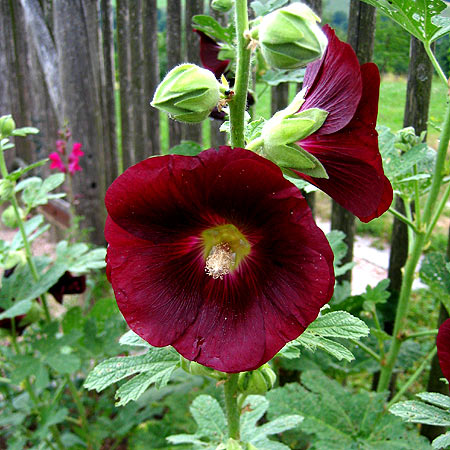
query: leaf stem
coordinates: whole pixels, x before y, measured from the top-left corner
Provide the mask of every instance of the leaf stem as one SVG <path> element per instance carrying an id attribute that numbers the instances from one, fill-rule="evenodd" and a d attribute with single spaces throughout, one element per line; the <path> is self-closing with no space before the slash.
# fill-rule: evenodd
<path id="1" fill-rule="evenodd" d="M 435 355 L 438 350 L 435 345 L 421 364 L 409 379 L 405 382 L 397 393 L 387 405 L 388 410 L 392 405 L 398 401 L 407 390 L 417 379 L 423 371 L 428 365 L 428 364 Z"/>
<path id="2" fill-rule="evenodd" d="M 247 0 L 236 0 L 235 5 L 235 19 L 237 42 L 237 57 L 236 80 L 234 88 L 234 96 L 232 100 L 229 104 L 230 114 L 230 124 L 231 146 L 245 148 L 244 129 L 244 121 L 247 98 L 247 94 L 250 75 L 250 68 L 251 50 L 247 48 L 249 40 L 243 35 L 248 29 L 248 11 Z"/>
<path id="3" fill-rule="evenodd" d="M 351 342 L 355 345 L 360 347 L 362 350 L 379 362 L 381 361 L 381 357 L 374 351 L 372 349 L 361 342 L 355 339 L 350 339 L 350 343 Z"/>
<path id="4" fill-rule="evenodd" d="M 420 332 L 413 333 L 408 335 L 404 337 L 404 341 L 405 340 L 422 337 L 435 336 L 437 335 L 438 331 L 439 330 L 435 329 L 433 330 L 427 330 Z"/>
<path id="5" fill-rule="evenodd" d="M 424 43 L 424 47 L 426 51 L 427 55 L 428 55 L 437 73 L 440 78 L 445 84 L 447 87 L 448 85 L 448 80 L 435 56 L 431 49 L 430 43 Z"/>
<path id="6" fill-rule="evenodd" d="M 238 440 L 240 439 L 240 412 L 238 407 L 237 398 L 237 388 L 238 378 L 239 374 L 229 374 L 227 381 L 224 384 L 224 390 L 226 411 L 226 415 L 228 424 L 229 438 L 232 438 Z"/>
<path id="7" fill-rule="evenodd" d="M 401 213 L 396 210 L 392 207 L 390 207 L 388 211 L 397 218 L 407 225 L 412 228 L 417 232 L 418 231 L 414 223 Z"/>

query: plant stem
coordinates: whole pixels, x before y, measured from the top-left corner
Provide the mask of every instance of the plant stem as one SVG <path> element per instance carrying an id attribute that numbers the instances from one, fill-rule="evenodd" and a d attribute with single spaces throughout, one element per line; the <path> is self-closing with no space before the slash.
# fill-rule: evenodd
<path id="1" fill-rule="evenodd" d="M 91 441 L 89 433 L 89 430 L 86 413 L 86 410 L 80 397 L 80 394 L 77 389 L 69 375 L 67 375 L 67 384 L 69 387 L 70 392 L 77 408 L 80 417 L 81 423 L 81 428 L 83 429 L 84 433 L 87 443 L 87 448 L 92 449 Z"/>
<path id="2" fill-rule="evenodd" d="M 230 123 L 231 145 L 234 147 L 245 147 L 244 130 L 244 121 L 247 98 L 247 94 L 250 74 L 250 68 L 251 50 L 247 48 L 248 44 L 248 39 L 244 36 L 244 32 L 248 30 L 248 11 L 247 0 L 236 0 L 235 5 L 235 19 L 237 42 L 237 57 L 236 80 L 234 88 L 234 96 L 229 104 L 230 114 Z"/>
<path id="3" fill-rule="evenodd" d="M 438 206 L 436 207 L 432 218 L 425 236 L 425 244 L 427 244 L 431 236 L 432 231 L 433 231 L 436 224 L 444 209 L 448 199 L 450 195 L 450 183 L 449 183 L 446 188 L 441 198 L 440 198 Z"/>
<path id="4" fill-rule="evenodd" d="M 23 221 L 19 211 L 18 203 L 14 191 L 13 191 L 9 199 L 13 208 L 18 225 L 19 229 L 24 245 L 27 263 L 29 267 L 34 280 L 36 282 L 40 279 L 35 265 L 32 256 L 31 247 L 26 234 Z M 0 167 L 1 175 L 5 180 L 9 176 L 4 157 L 3 150 L 0 142 Z M 45 316 L 47 321 L 50 323 L 51 319 L 45 294 L 41 294 L 41 298 Z"/>
<path id="5" fill-rule="evenodd" d="M 404 340 L 421 337 L 436 336 L 438 332 L 438 330 L 436 329 L 434 330 L 427 330 L 420 332 L 410 334 L 405 337 Z"/>
<path id="6" fill-rule="evenodd" d="M 436 345 L 433 348 L 427 356 L 422 363 L 409 379 L 405 382 L 397 393 L 387 405 L 388 408 L 398 401 L 407 390 L 416 380 L 427 366 L 429 362 L 435 355 L 437 351 Z"/>
<path id="7" fill-rule="evenodd" d="M 224 385 L 225 404 L 226 408 L 226 414 L 228 425 L 229 437 L 238 440 L 240 439 L 240 413 L 237 402 L 237 390 L 238 374 L 230 374 L 227 380 Z"/>
<path id="8" fill-rule="evenodd" d="M 359 341 L 354 339 L 350 339 L 350 343 L 351 342 L 355 345 L 360 347 L 361 349 L 372 357 L 377 361 L 380 362 L 381 358 L 380 357 L 377 353 L 367 346 Z"/>
<path id="9" fill-rule="evenodd" d="M 390 207 L 388 211 L 397 218 L 416 231 L 417 231 L 417 229 L 414 223 L 401 213 L 396 210 L 392 207 Z"/>
<path id="10" fill-rule="evenodd" d="M 422 221 L 426 229 L 426 233 L 422 232 L 417 232 L 414 242 L 412 250 L 407 260 L 403 277 L 397 309 L 394 327 L 392 343 L 387 358 L 386 365 L 382 368 L 377 391 L 382 392 L 388 389 L 391 377 L 400 348 L 403 339 L 402 334 L 407 316 L 409 307 L 409 303 L 415 271 L 417 265 L 422 252 L 423 247 L 426 242 L 426 236 L 429 236 L 434 225 L 430 222 L 435 204 L 442 184 L 445 160 L 450 139 L 450 103 L 448 103 L 438 149 L 430 192 L 423 210 Z"/>
<path id="11" fill-rule="evenodd" d="M 427 55 L 428 55 L 436 71 L 440 78 L 445 84 L 447 87 L 448 85 L 448 81 L 446 76 L 443 71 L 434 54 L 431 49 L 431 47 L 429 43 L 424 43 L 424 47 L 426 51 Z"/>

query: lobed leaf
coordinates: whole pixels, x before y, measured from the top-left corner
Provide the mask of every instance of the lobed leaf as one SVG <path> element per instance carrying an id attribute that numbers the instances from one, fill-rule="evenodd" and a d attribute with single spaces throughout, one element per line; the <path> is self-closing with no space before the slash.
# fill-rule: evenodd
<path id="1" fill-rule="evenodd" d="M 367 3 L 377 8 L 421 41 L 426 43 L 430 43 L 450 32 L 450 18 L 442 16 L 440 13 L 446 9 L 446 4 L 441 0 L 363 0 Z"/>
<path id="2" fill-rule="evenodd" d="M 401 418 L 407 422 L 420 423 L 441 426 L 450 426 L 450 413 L 434 406 L 417 401 L 411 400 L 413 401 L 406 401 L 395 404 L 388 410 L 393 414 Z"/>

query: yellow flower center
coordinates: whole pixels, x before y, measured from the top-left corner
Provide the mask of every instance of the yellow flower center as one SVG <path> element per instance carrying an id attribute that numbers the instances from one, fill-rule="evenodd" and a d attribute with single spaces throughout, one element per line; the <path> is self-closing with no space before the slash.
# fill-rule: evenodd
<path id="1" fill-rule="evenodd" d="M 216 279 L 222 279 L 226 275 L 237 269 L 240 263 L 251 251 L 251 245 L 242 233 L 232 224 L 226 224 L 207 229 L 201 235 L 204 247 L 205 269 L 206 273 Z"/>

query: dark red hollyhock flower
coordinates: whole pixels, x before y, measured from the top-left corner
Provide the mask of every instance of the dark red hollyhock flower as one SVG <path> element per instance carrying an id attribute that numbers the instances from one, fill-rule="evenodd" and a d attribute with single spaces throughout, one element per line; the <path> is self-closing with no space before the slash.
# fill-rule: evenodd
<path id="1" fill-rule="evenodd" d="M 131 329 L 155 347 L 171 345 L 186 358 L 224 372 L 252 371 L 269 360 L 289 341 L 299 336 L 317 316 L 321 307 L 330 300 L 334 285 L 333 256 L 325 236 L 315 224 L 305 200 L 297 189 L 283 177 L 279 168 L 269 161 L 247 150 L 222 146 L 218 149 L 209 149 L 194 157 L 173 155 L 150 158 L 130 168 L 113 183 L 107 192 L 105 201 L 108 213 L 104 236 L 108 242 L 107 271 L 120 309 Z"/>
<path id="2" fill-rule="evenodd" d="M 200 59 L 204 67 L 214 73 L 214 74 L 218 80 L 226 70 L 230 60 L 219 60 L 218 55 L 221 49 L 220 45 L 218 43 L 201 31 L 194 29 L 194 30 L 200 37 Z"/>
<path id="3" fill-rule="evenodd" d="M 437 353 L 440 366 L 443 374 L 446 379 L 450 382 L 450 319 L 448 319 L 440 326 L 436 341 L 437 347 Z"/>
<path id="4" fill-rule="evenodd" d="M 78 294 L 83 293 L 86 289 L 86 275 L 77 276 L 73 276 L 70 272 L 66 271 L 59 279 L 56 284 L 51 287 L 49 291 L 58 302 L 61 303 L 63 302 L 63 296 L 67 294 Z"/>
<path id="5" fill-rule="evenodd" d="M 380 78 L 377 66 L 372 63 L 360 65 L 351 46 L 340 41 L 330 27 L 325 26 L 324 31 L 328 38 L 328 46 L 323 58 L 308 65 L 303 84 L 306 88 L 305 101 L 299 110 L 317 107 L 329 113 L 322 127 L 317 132 L 297 143 L 320 160 L 329 175 L 328 179 L 311 177 L 295 172 L 325 192 L 365 223 L 384 213 L 392 203 L 393 192 L 389 180 L 385 177 L 378 145 L 378 135 L 375 129 L 378 109 Z"/>

